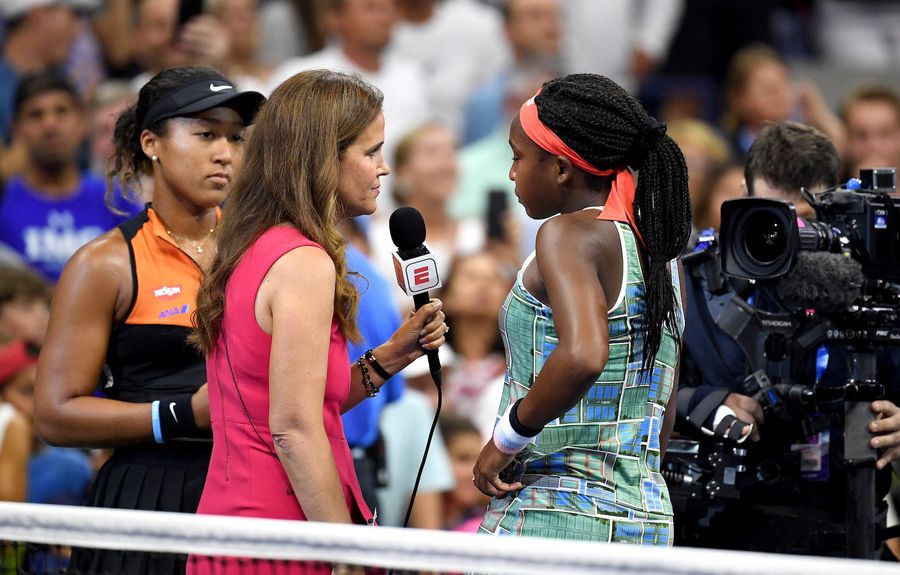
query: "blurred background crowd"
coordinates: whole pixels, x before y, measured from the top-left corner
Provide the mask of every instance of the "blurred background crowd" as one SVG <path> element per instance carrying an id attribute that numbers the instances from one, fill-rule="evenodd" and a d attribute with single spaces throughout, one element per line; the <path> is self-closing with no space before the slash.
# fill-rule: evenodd
<path id="1" fill-rule="evenodd" d="M 344 234 L 371 266 L 365 275 L 393 281 L 387 217 L 396 206 L 415 206 L 424 216 L 429 244 L 440 262 L 449 345 L 443 348 L 445 408 L 411 521 L 415 527 L 470 530 L 480 519 L 486 502 L 470 481 L 472 466 L 493 426 L 505 365 L 496 315 L 522 261 L 532 249 L 537 226 L 517 203 L 508 174 L 512 156 L 507 143 L 509 119 L 544 81 L 571 71 L 605 74 L 635 93 L 681 146 L 688 164 L 695 229 L 717 228 L 721 202 L 743 195 L 743 157 L 764 123 L 791 120 L 812 125 L 828 135 L 842 156 L 844 177 L 856 176 L 860 168 L 900 165 L 900 0 L 357 0 L 69 0 L 1 0 L 0 5 L 0 459 L 0 500 L 80 504 L 105 452 L 47 447 L 32 432 L 31 417 L 36 355 L 43 342 L 55 282 L 67 260 L 81 245 L 128 218 L 154 197 L 151 182 L 143 182 L 111 211 L 106 204 L 118 184 L 106 181 L 117 114 L 134 102 L 138 89 L 156 73 L 171 66 L 204 65 L 221 69 L 239 88 L 269 93 L 283 80 L 304 69 L 325 67 L 358 72 L 385 92 L 386 156 L 393 173 L 385 180 L 376 215 L 346 223 Z M 413 365 L 378 405 L 346 418 L 347 435 L 357 457 L 375 467 L 380 522 L 400 525 L 434 410 L 435 392 L 425 366 Z M 385 302 L 403 313 L 412 303 L 392 286 Z"/>

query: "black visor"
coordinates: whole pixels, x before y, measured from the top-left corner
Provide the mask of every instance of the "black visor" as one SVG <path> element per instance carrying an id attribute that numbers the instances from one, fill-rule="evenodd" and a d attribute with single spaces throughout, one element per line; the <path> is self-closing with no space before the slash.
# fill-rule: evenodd
<path id="1" fill-rule="evenodd" d="M 159 99 L 151 105 L 142 123 L 142 129 L 148 129 L 160 121 L 178 116 L 188 116 L 223 105 L 236 111 L 246 125 L 251 124 L 256 113 L 266 99 L 262 94 L 254 91 L 238 92 L 230 82 L 220 75 L 211 75 L 203 79 L 195 81 L 182 87 Z"/>

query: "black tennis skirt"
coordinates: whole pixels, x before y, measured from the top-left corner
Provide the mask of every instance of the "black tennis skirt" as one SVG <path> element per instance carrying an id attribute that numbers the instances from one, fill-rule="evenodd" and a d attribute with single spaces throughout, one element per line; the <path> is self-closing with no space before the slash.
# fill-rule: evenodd
<path id="1" fill-rule="evenodd" d="M 146 444 L 117 448 L 112 456 L 100 470 L 88 500 L 88 506 L 95 507 L 191 513 L 196 512 L 205 482 L 212 448 L 211 441 L 175 442 L 167 444 Z M 75 548 L 67 572 L 72 575 L 181 575 L 185 573 L 186 555 L 161 553 L 131 552 L 97 549 Z"/>

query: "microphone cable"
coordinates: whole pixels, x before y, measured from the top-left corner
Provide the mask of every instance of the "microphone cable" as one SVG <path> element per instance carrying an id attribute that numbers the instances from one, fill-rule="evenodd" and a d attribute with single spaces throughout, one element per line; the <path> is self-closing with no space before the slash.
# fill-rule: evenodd
<path id="1" fill-rule="evenodd" d="M 435 383 L 437 390 L 437 403 L 435 413 L 428 436 L 423 454 L 408 505 L 403 524 L 403 528 L 407 527 L 414 504 L 419 485 L 435 430 L 438 423 L 442 407 L 442 390 L 441 377 L 437 376 Z"/>
<path id="2" fill-rule="evenodd" d="M 421 478 L 433 438 L 439 419 L 442 407 L 442 382 L 441 371 L 431 373 L 437 389 L 437 403 L 434 416 L 427 439 L 423 454 L 411 494 L 402 527 L 407 528 L 419 486 Z M 393 568 L 387 570 L 387 575 L 393 575 Z"/>

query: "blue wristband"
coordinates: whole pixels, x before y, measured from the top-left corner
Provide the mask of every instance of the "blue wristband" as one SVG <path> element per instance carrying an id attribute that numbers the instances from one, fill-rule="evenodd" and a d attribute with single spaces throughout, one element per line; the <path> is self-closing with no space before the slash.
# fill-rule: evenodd
<path id="1" fill-rule="evenodd" d="M 164 443 L 164 440 L 161 427 L 159 409 L 160 402 L 158 400 L 151 403 L 151 417 L 154 439 L 156 443 L 160 444 Z"/>

